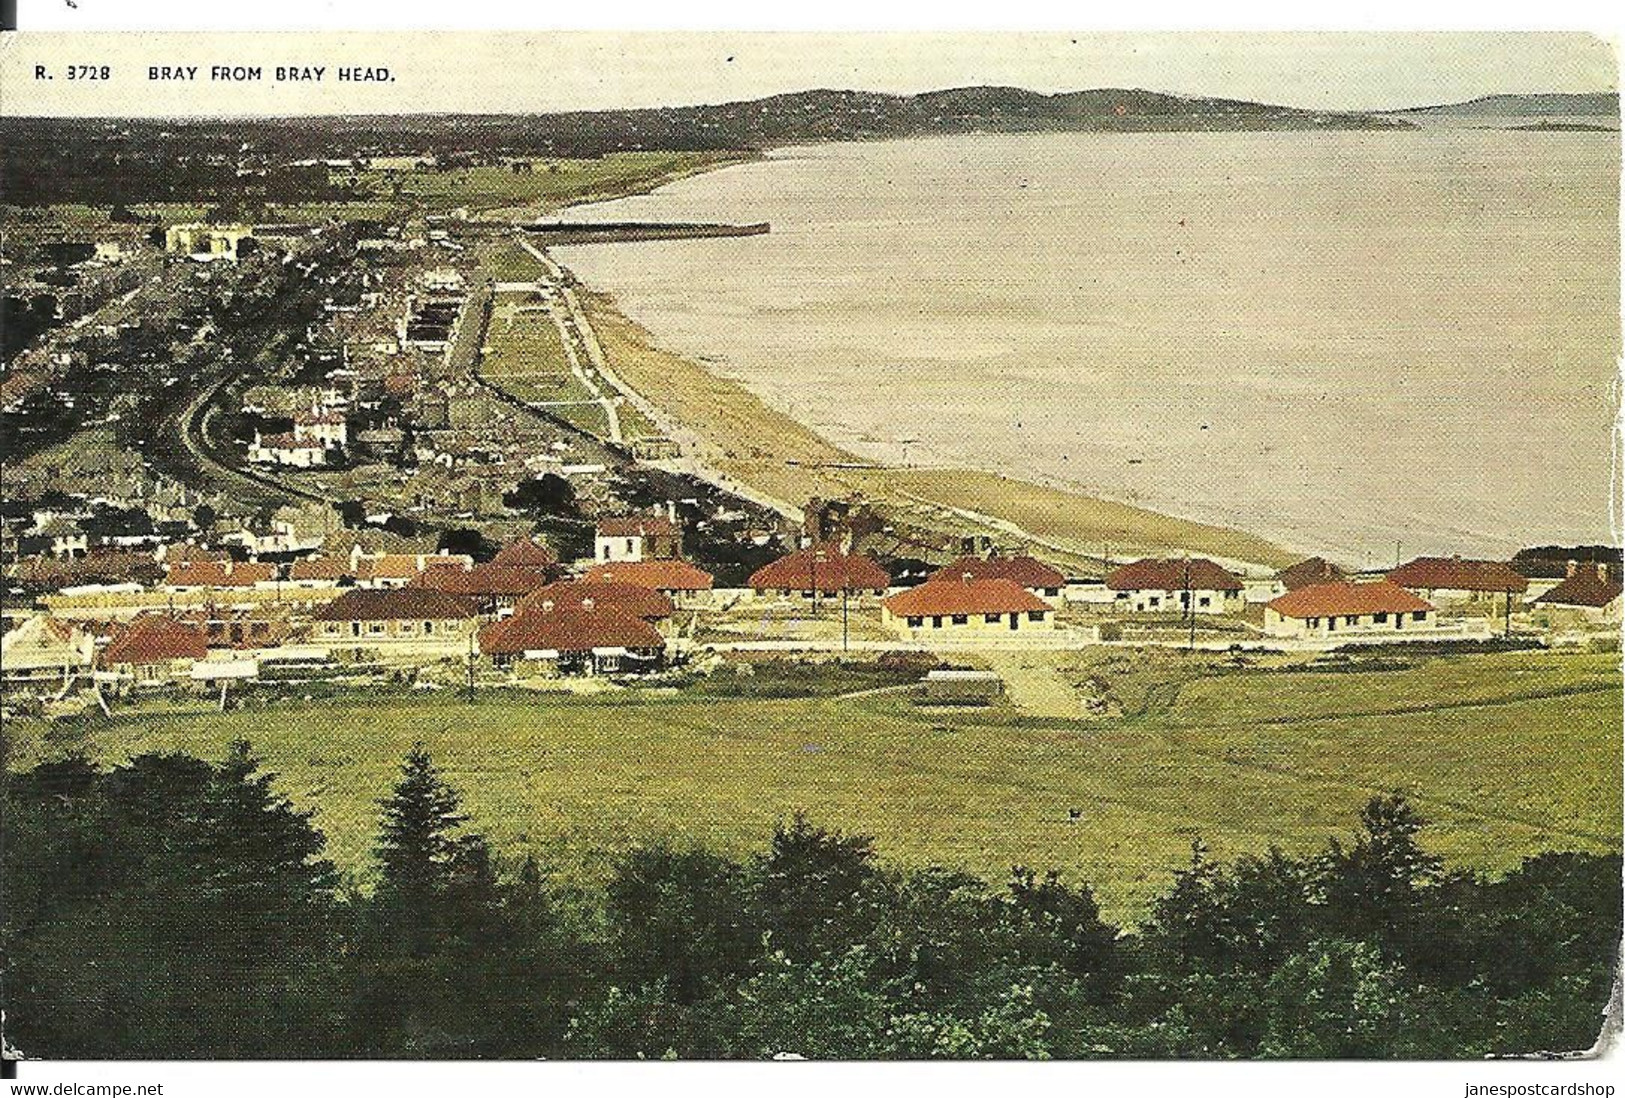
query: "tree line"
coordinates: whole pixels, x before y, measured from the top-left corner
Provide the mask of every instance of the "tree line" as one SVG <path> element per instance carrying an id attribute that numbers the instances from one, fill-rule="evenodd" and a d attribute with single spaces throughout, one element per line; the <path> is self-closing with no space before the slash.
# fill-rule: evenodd
<path id="1" fill-rule="evenodd" d="M 1351 835 L 1306 858 L 1275 850 L 1220 863 L 1200 845 L 1136 929 L 1106 921 L 1087 885 L 1017 866 L 1000 886 L 949 868 L 904 869 L 882 861 L 871 838 L 824 829 L 801 814 L 779 823 L 762 853 L 738 859 L 699 847 L 654 843 L 621 854 L 601 891 L 563 887 L 532 858 L 502 859 L 476 830 L 425 750 L 414 748 L 379 811 L 375 888 L 363 892 L 324 856 L 325 839 L 240 741 L 217 764 L 178 754 L 147 754 L 106 770 L 79 757 L 40 765 L 5 779 L 4 912 L 0 944 L 9 1043 L 26 1055 L 56 1058 L 593 1058 L 1170 1058 L 1451 1058 L 1587 1048 L 1596 1038 L 1615 974 L 1621 930 L 1620 856 L 1545 852 L 1497 880 L 1447 867 L 1418 841 L 1426 823 L 1401 793 L 1371 798 Z"/>

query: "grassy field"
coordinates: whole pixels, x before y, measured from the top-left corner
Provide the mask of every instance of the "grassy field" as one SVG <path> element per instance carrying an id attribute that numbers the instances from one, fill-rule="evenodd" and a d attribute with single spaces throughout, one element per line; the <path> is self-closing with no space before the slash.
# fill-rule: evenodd
<path id="1" fill-rule="evenodd" d="M 579 428 L 601 438 L 610 433 L 607 415 L 590 390 L 574 373 L 556 322 L 536 301 L 528 304 L 521 295 L 499 294 L 486 337 L 486 354 L 481 358 L 480 373 L 485 380 L 525 402 L 559 402 L 546 410 Z"/>
<path id="2" fill-rule="evenodd" d="M 1121 719 L 1094 722 L 1024 719 L 1009 711 L 927 711 L 898 696 L 775 698 L 716 679 L 698 691 L 581 697 L 486 695 L 472 704 L 439 693 L 257 703 L 235 711 L 144 712 L 47 726 L 13 721 L 12 766 L 79 749 L 113 762 L 142 751 L 177 749 L 214 757 L 237 735 L 249 738 L 297 804 L 314 809 L 338 862 L 365 877 L 377 809 L 404 751 L 421 738 L 464 796 L 474 824 L 507 850 L 534 849 L 568 881 L 598 880 L 615 850 L 665 837 L 741 853 L 761 846 L 776 819 L 804 807 L 821 823 L 874 833 L 886 857 L 905 863 L 942 862 L 1001 878 L 1012 863 L 1061 868 L 1094 884 L 1113 917 L 1133 919 L 1165 887 L 1198 835 L 1221 857 L 1279 846 L 1309 852 L 1348 828 L 1370 794 L 1404 786 L 1434 821 L 1426 843 L 1458 865 L 1501 871 L 1542 849 L 1616 850 L 1620 844 L 1621 681 L 1614 656 L 1530 653 L 1421 659 L 1411 666 L 1359 672 L 1228 665 L 1222 657 L 1166 653 L 1145 664 L 1112 653 L 1087 657 L 1069 673 L 1095 675 L 1138 699 Z"/>
<path id="3" fill-rule="evenodd" d="M 740 153 L 683 152 L 629 152 L 610 154 L 598 159 L 535 159 L 530 172 L 516 172 L 507 166 L 489 166 L 447 171 L 369 171 L 360 173 L 364 189 L 382 200 L 417 205 L 433 213 L 465 206 L 476 211 L 543 213 L 574 203 L 646 192 L 665 183 L 744 158 Z"/>

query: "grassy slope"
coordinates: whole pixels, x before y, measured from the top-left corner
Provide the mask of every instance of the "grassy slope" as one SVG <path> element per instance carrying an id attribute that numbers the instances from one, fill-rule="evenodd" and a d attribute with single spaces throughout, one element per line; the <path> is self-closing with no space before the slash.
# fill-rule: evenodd
<path id="1" fill-rule="evenodd" d="M 476 825 L 505 847 L 531 846 L 575 881 L 597 878 L 610 851 L 665 835 L 741 852 L 759 845 L 777 817 L 803 806 L 826 824 L 875 832 L 886 855 L 903 862 L 941 861 L 1000 878 L 1012 863 L 1061 867 L 1094 883 L 1112 915 L 1133 918 L 1166 885 L 1199 833 L 1220 856 L 1264 849 L 1269 843 L 1304 852 L 1345 831 L 1370 793 L 1407 786 L 1436 823 L 1428 843 L 1455 863 L 1499 870 L 1540 849 L 1619 849 L 1621 684 L 1613 656 L 1519 655 L 1438 658 L 1401 671 L 1224 674 L 1164 656 L 1146 696 L 1127 719 L 1090 725 L 1019 720 L 1006 712 L 927 712 L 894 697 L 841 700 L 656 698 L 607 700 L 486 697 L 472 707 L 443 695 L 285 703 L 229 713 L 149 714 L 60 728 L 43 743 L 41 725 L 13 724 L 17 764 L 82 746 L 111 761 L 139 751 L 176 748 L 217 757 L 231 737 L 248 736 L 298 804 L 314 808 L 341 865 L 365 871 L 378 798 L 387 791 L 400 756 L 420 737 L 465 796 Z"/>

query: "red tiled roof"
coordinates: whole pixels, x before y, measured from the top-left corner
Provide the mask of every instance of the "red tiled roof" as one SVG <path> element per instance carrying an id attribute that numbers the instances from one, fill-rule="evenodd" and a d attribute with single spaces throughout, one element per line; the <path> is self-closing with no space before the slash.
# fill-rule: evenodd
<path id="1" fill-rule="evenodd" d="M 557 606 L 551 610 L 527 610 L 486 626 L 479 634 L 480 651 L 489 654 L 513 654 L 535 650 L 554 650 L 562 652 L 580 652 L 602 647 L 641 649 L 663 648 L 665 641 L 657 629 L 641 618 L 619 607 L 608 605 L 589 610 L 578 607 Z"/>
<path id="2" fill-rule="evenodd" d="M 247 587 L 259 583 L 273 581 L 276 577 L 276 566 L 268 563 L 199 561 L 180 564 L 170 568 L 166 581 L 169 586 Z"/>
<path id="3" fill-rule="evenodd" d="M 277 433 L 260 436 L 259 444 L 262 448 L 287 451 L 292 450 L 324 450 L 324 446 L 321 441 L 313 439 L 300 439 L 290 432 Z"/>
<path id="4" fill-rule="evenodd" d="M 638 537 L 673 536 L 678 533 L 678 528 L 665 517 L 648 515 L 631 515 L 600 518 L 597 523 L 597 535 L 608 537 Z"/>
<path id="5" fill-rule="evenodd" d="M 902 617 L 983 614 L 999 614 L 1050 610 L 1049 606 L 1023 586 L 1008 579 L 959 580 L 944 578 L 931 580 L 914 588 L 889 597 L 882 604 L 892 615 Z"/>
<path id="6" fill-rule="evenodd" d="M 1022 555 L 1010 557 L 998 556 L 986 558 L 968 556 L 959 558 L 933 573 L 930 580 L 945 579 L 961 580 L 968 573 L 972 579 L 998 579 L 1007 580 L 1027 589 L 1053 589 L 1065 586 L 1065 576 L 1059 571 L 1028 556 Z"/>
<path id="7" fill-rule="evenodd" d="M 1202 590 L 1239 591 L 1244 586 L 1237 577 L 1219 565 L 1205 558 L 1177 559 L 1151 559 L 1147 558 L 1122 566 L 1106 576 L 1106 585 L 1109 589 L 1124 591 L 1142 590 L 1169 591 L 1189 589 Z"/>
<path id="8" fill-rule="evenodd" d="M 316 612 L 311 618 L 316 621 L 436 620 L 461 620 L 475 617 L 475 609 L 470 600 L 445 592 L 421 588 L 404 587 L 396 589 L 351 589 Z"/>
<path id="9" fill-rule="evenodd" d="M 1266 606 L 1284 617 L 1300 618 L 1362 615 L 1376 613 L 1402 613 L 1433 610 L 1432 605 L 1397 584 L 1385 581 L 1359 583 L 1346 581 L 1304 586 L 1272 600 Z"/>
<path id="10" fill-rule="evenodd" d="M 490 563 L 505 566 L 535 568 L 550 568 L 558 564 L 558 558 L 549 548 L 529 538 L 518 538 L 506 545 L 498 552 Z"/>
<path id="11" fill-rule="evenodd" d="M 1310 585 L 1340 582 L 1347 580 L 1348 576 L 1342 569 L 1320 557 L 1311 557 L 1278 571 L 1275 578 L 1289 591 Z"/>
<path id="12" fill-rule="evenodd" d="M 341 558 L 309 558 L 296 561 L 291 565 L 290 580 L 337 580 L 348 575 L 348 561 Z"/>
<path id="13" fill-rule="evenodd" d="M 474 597 L 520 597 L 546 585 L 549 577 L 542 569 L 501 565 L 494 562 L 477 565 L 469 571 L 444 567 L 431 568 L 408 582 L 407 588 L 425 588 Z"/>
<path id="14" fill-rule="evenodd" d="M 135 619 L 116 634 L 102 653 L 102 662 L 107 665 L 160 663 L 178 659 L 202 660 L 207 656 L 207 642 L 202 632 L 164 615 L 150 615 Z"/>
<path id="15" fill-rule="evenodd" d="M 671 600 L 660 592 L 630 583 L 612 582 L 565 581 L 547 585 L 531 592 L 519 602 L 517 609 L 522 612 L 534 609 L 582 607 L 599 608 L 612 606 L 645 620 L 669 618 L 674 610 Z"/>
<path id="16" fill-rule="evenodd" d="M 453 568 L 468 570 L 472 565 L 472 558 L 466 555 L 410 554 L 385 554 L 375 557 L 361 557 L 357 559 L 356 568 L 357 579 L 372 580 L 380 578 L 410 579 L 431 568 Z"/>
<path id="17" fill-rule="evenodd" d="M 1575 573 L 1534 600 L 1537 604 L 1597 608 L 1605 607 L 1621 596 L 1623 586 L 1618 566 L 1607 568 L 1607 576 L 1599 575 L 1599 565 L 1582 563 L 1577 566 Z"/>
<path id="18" fill-rule="evenodd" d="M 757 591 L 782 590 L 800 591 L 813 590 L 815 581 L 819 592 L 835 594 L 843 591 L 882 590 L 890 586 L 890 575 L 872 559 L 860 554 L 846 554 L 833 547 L 809 548 L 789 554 L 759 569 L 750 577 L 749 585 Z"/>
<path id="19" fill-rule="evenodd" d="M 714 584 L 714 577 L 709 573 L 685 561 L 659 560 L 603 564 L 590 569 L 584 577 L 588 582 L 625 583 L 660 591 L 690 591 L 710 590 Z"/>
<path id="20" fill-rule="evenodd" d="M 1505 562 L 1463 559 L 1458 557 L 1419 557 L 1389 572 L 1386 578 L 1406 588 L 1425 590 L 1454 590 L 1521 593 L 1527 590 L 1528 581 Z"/>

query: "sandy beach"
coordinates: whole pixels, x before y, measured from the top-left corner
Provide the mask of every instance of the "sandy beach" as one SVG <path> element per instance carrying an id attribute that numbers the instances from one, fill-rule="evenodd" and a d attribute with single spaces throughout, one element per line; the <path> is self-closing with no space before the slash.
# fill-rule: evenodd
<path id="1" fill-rule="evenodd" d="M 1005 542 L 1026 542 L 1083 569 L 1099 570 L 1103 556 L 1120 561 L 1143 555 L 1191 552 L 1267 569 L 1291 563 L 1297 555 L 1258 536 L 1227 528 L 1184 520 L 1119 502 L 1087 497 L 990 472 L 952 468 L 902 468 L 874 463 L 842 449 L 747 390 L 690 359 L 661 348 L 649 332 L 619 312 L 610 294 L 585 288 L 582 302 L 611 366 L 624 382 L 692 434 L 690 458 L 755 491 L 795 506 L 812 497 L 834 498 L 858 494 L 904 512 L 926 526 L 989 531 Z"/>

